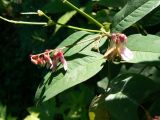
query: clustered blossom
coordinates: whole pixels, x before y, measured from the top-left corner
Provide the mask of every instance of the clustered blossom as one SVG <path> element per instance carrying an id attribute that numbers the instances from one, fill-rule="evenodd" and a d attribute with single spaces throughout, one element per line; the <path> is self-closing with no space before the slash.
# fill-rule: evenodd
<path id="1" fill-rule="evenodd" d="M 120 57 L 122 60 L 127 61 L 131 60 L 133 57 L 133 53 L 125 46 L 127 42 L 127 36 L 125 34 L 119 33 L 113 33 L 110 38 L 111 40 L 111 41 L 110 45 L 108 49 L 104 55 L 104 57 L 108 59 L 109 60 L 113 60 L 117 57 Z"/>
<path id="2" fill-rule="evenodd" d="M 46 66 L 48 68 L 52 69 L 52 71 L 55 71 L 59 62 L 59 60 L 62 64 L 65 71 L 66 71 L 68 67 L 67 66 L 67 62 L 64 57 L 63 51 L 60 49 L 56 49 L 53 55 L 54 56 L 50 56 L 50 53 L 54 50 L 47 50 L 44 52 L 40 54 L 34 55 L 30 55 L 31 61 L 33 64 L 42 66 Z"/>

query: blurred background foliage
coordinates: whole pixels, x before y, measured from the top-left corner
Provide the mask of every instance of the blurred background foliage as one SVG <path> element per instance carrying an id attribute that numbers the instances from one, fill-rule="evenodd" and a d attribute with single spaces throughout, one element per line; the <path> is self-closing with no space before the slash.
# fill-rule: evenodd
<path id="1" fill-rule="evenodd" d="M 46 49 L 54 48 L 64 39 L 76 31 L 66 28 L 62 28 L 58 26 L 45 27 L 43 26 L 21 25 L 17 25 L 8 23 L 0 20 L 0 53 L 1 57 L 0 62 L 0 104 L 0 119 L 12 120 L 16 119 L 20 120 L 25 118 L 27 120 L 32 119 L 32 117 L 36 120 L 39 114 L 42 120 L 47 118 L 49 120 L 69 120 L 73 119 L 78 120 L 88 120 L 88 107 L 90 103 L 94 96 L 104 91 L 106 87 L 107 81 L 108 81 L 106 77 L 107 71 L 107 64 L 101 72 L 92 78 L 88 81 L 66 91 L 45 103 L 45 104 L 34 107 L 34 96 L 37 88 L 40 82 L 42 81 L 46 71 L 35 66 L 30 62 L 29 55 L 42 52 Z M 93 29 L 97 29 L 95 25 L 63 3 L 61 0 L 0 0 L 0 15 L 10 19 L 18 20 L 31 21 L 48 21 L 44 18 L 39 17 L 36 15 L 23 15 L 19 13 L 26 12 L 35 12 L 39 9 L 42 10 L 54 20 L 62 23 L 80 27 L 88 28 Z M 79 7 L 102 23 L 111 22 L 113 17 L 125 4 L 127 0 L 83 0 L 70 0 L 73 4 Z M 156 8 L 153 12 L 149 14 L 133 26 L 124 31 L 128 35 L 135 33 L 139 33 L 146 34 L 146 32 L 159 35 L 160 30 L 156 28 L 160 25 L 159 19 L 160 17 L 160 9 Z M 135 65 L 130 69 L 131 64 L 127 65 L 113 65 L 113 73 L 111 78 L 119 74 L 121 68 L 121 72 L 128 71 L 129 67 L 130 72 L 134 73 L 144 68 L 144 65 Z M 159 79 L 160 66 L 150 66 L 145 66 L 148 70 L 139 71 L 146 76 L 153 77 Z M 30 114 L 27 118 L 24 117 Z M 158 22 L 151 22 L 156 21 Z"/>

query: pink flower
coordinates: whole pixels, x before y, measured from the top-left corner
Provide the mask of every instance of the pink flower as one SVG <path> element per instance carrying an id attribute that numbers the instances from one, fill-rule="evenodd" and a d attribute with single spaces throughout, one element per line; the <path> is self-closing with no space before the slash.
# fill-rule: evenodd
<path id="1" fill-rule="evenodd" d="M 36 55 L 30 55 L 31 61 L 33 64 L 37 65 L 38 63 L 38 56 Z"/>
<path id="2" fill-rule="evenodd" d="M 156 116 L 152 119 L 155 120 L 160 120 L 160 116 Z"/>
<path id="3" fill-rule="evenodd" d="M 125 46 L 127 42 L 127 36 L 125 34 L 117 33 L 113 33 L 111 36 L 111 41 L 110 45 L 108 49 L 104 55 L 104 57 L 108 59 L 109 60 L 113 60 L 117 57 L 120 57 L 122 60 L 127 61 L 131 60 L 133 57 L 133 53 L 126 47 Z"/>
<path id="4" fill-rule="evenodd" d="M 30 55 L 31 61 L 33 64 L 38 65 L 45 66 L 45 64 L 47 68 L 50 68 L 48 67 L 52 65 L 52 61 L 50 57 L 50 53 L 51 51 L 50 50 L 46 50 L 45 52 L 40 54 L 34 55 Z"/>
<path id="5" fill-rule="evenodd" d="M 121 47 L 119 51 L 121 56 L 122 60 L 127 61 L 131 60 L 133 57 L 133 53 L 130 51 L 131 50 L 126 47 Z"/>
<path id="6" fill-rule="evenodd" d="M 57 65 L 59 61 L 59 59 L 62 64 L 65 71 L 67 70 L 68 66 L 67 67 L 67 62 L 64 57 L 63 52 L 61 49 L 56 49 L 54 55 L 53 54 L 53 59 L 51 59 L 50 54 L 53 50 L 47 50 L 44 52 L 40 54 L 34 55 L 30 55 L 31 61 L 33 64 L 42 66 L 46 66 L 48 68 L 53 69 L 51 70 L 55 71 L 57 67 Z"/>
<path id="7" fill-rule="evenodd" d="M 54 54 L 53 55 L 53 59 L 51 59 L 50 54 L 53 50 L 47 50 L 44 52 L 40 54 L 34 55 L 30 55 L 31 61 L 33 64 L 42 66 L 46 66 L 48 68 L 53 69 L 51 70 L 55 71 L 57 67 L 57 65 L 59 61 L 59 59 L 62 64 L 65 71 L 67 70 L 68 66 L 67 67 L 67 62 L 64 57 L 63 52 L 61 49 L 56 49 Z"/>
<path id="8" fill-rule="evenodd" d="M 52 66 L 52 61 L 50 57 L 50 50 L 46 50 L 43 55 L 44 59 L 46 63 L 46 67 L 49 68 L 50 68 L 51 64 Z"/>
<path id="9" fill-rule="evenodd" d="M 61 49 L 56 49 L 55 54 L 54 52 L 53 59 L 51 68 L 54 72 L 56 68 L 59 61 L 60 60 L 62 64 L 65 71 L 66 71 L 68 67 L 67 62 L 64 57 L 63 52 Z"/>

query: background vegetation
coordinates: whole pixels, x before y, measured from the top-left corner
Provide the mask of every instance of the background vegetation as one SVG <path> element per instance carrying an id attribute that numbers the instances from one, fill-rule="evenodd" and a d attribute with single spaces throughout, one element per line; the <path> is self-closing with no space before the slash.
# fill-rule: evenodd
<path id="1" fill-rule="evenodd" d="M 95 113 L 98 115 L 97 120 L 111 119 L 118 120 L 124 120 L 124 115 L 127 120 L 145 119 L 149 120 L 153 117 L 160 114 L 160 62 L 154 61 L 149 61 L 149 63 L 138 63 L 134 64 L 130 63 L 126 64 L 111 64 L 110 74 L 108 76 L 108 64 L 106 63 L 100 73 L 95 75 L 87 81 L 77 85 L 65 91 L 44 103 L 36 106 L 36 102 L 34 101 L 36 92 L 39 85 L 44 79 L 45 76 L 48 71 L 44 68 L 37 67 L 31 63 L 29 57 L 31 53 L 35 54 L 43 52 L 46 49 L 51 49 L 56 48 L 65 38 L 78 31 L 62 27 L 56 25 L 47 27 L 42 26 L 24 25 L 20 25 L 12 24 L 2 20 L 0 20 L 0 57 L 1 55 L 0 64 L 0 108 L 0 118 L 7 120 L 20 120 L 25 118 L 29 120 L 33 117 L 35 120 L 39 118 L 43 120 L 89 120 L 88 111 L 90 105 L 90 114 Z M 47 21 L 44 17 L 40 17 L 36 15 L 22 15 L 23 12 L 35 12 L 39 9 L 42 10 L 55 21 L 65 24 L 92 29 L 100 29 L 90 21 L 85 18 L 65 4 L 63 4 L 61 0 L 0 0 L 0 15 L 6 18 L 15 20 L 34 21 L 42 22 Z M 80 8 L 100 22 L 107 25 L 112 22 L 116 13 L 122 9 L 128 0 L 83 0 L 70 0 L 74 5 Z M 158 36 L 160 36 L 160 7 L 158 7 L 134 24 L 130 25 L 122 30 L 119 28 L 118 30 L 113 27 L 112 31 L 123 31 L 126 35 L 139 34 L 145 35 L 150 34 L 157 36 L 156 40 L 160 40 Z M 108 79 L 113 79 L 114 84 L 117 80 L 122 81 L 117 85 L 112 84 L 111 88 L 113 89 L 112 94 L 117 93 L 116 96 L 109 96 L 116 98 L 110 102 L 108 97 L 107 108 L 101 103 L 105 103 L 104 99 L 107 95 L 106 90 L 108 83 Z M 130 95 L 135 94 L 135 98 L 128 97 L 129 101 L 121 99 L 126 97 L 116 92 L 124 91 Z M 127 87 L 124 85 L 127 80 L 131 81 Z M 141 43 L 141 47 L 151 47 L 148 45 Z M 134 39 L 138 39 L 142 36 L 135 36 Z M 159 56 L 160 50 L 155 47 Z M 117 113 L 118 117 L 113 115 L 114 111 Z M 95 96 L 101 94 L 98 98 L 94 98 Z M 128 109 L 126 113 L 121 111 Z M 102 53 L 104 53 L 104 48 L 102 47 Z M 112 26 L 116 25 L 116 20 Z M 81 32 L 76 34 L 80 36 Z M 98 100 L 98 106 L 95 105 Z M 142 0 L 146 2 L 150 0 Z M 122 106 L 128 106 L 124 108 L 124 110 Z M 91 102 L 94 97 L 92 104 Z"/>

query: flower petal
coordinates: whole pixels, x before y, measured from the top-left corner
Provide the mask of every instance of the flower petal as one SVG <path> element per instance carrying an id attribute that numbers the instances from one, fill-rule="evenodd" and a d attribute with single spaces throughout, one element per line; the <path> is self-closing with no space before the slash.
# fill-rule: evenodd
<path id="1" fill-rule="evenodd" d="M 54 59 L 50 68 L 50 70 L 51 68 L 53 72 L 56 70 L 58 62 L 58 59 Z"/>
<path id="2" fill-rule="evenodd" d="M 65 59 L 63 55 L 62 57 L 60 57 L 61 62 L 65 71 L 68 69 L 67 61 Z"/>
<path id="3" fill-rule="evenodd" d="M 47 63 L 51 65 L 52 63 L 52 59 L 51 61 L 50 55 L 45 53 L 43 57 L 44 57 L 44 59 L 46 62 Z"/>
<path id="4" fill-rule="evenodd" d="M 120 51 L 120 53 L 122 60 L 128 61 L 132 59 L 133 58 L 133 54 L 131 50 L 126 47 L 121 47 L 119 53 Z"/>

